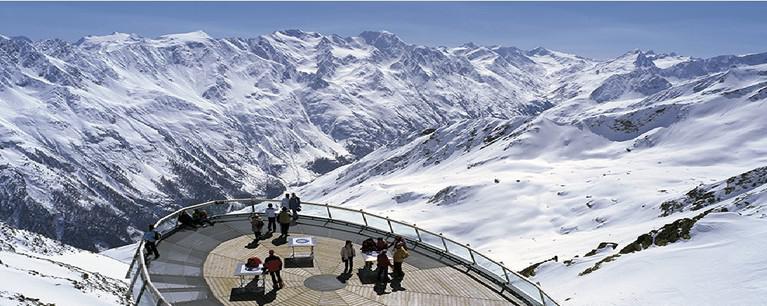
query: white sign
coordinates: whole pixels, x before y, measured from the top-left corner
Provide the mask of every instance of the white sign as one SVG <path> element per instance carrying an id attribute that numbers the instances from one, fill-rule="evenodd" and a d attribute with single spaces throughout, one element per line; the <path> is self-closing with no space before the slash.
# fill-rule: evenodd
<path id="1" fill-rule="evenodd" d="M 312 237 L 293 237 L 295 238 L 291 238 L 291 242 L 290 245 L 293 246 L 314 246 L 314 242 Z"/>

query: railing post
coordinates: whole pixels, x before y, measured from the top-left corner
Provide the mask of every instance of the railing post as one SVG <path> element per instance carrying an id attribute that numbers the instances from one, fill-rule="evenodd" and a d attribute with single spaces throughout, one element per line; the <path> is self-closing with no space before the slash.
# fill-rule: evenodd
<path id="1" fill-rule="evenodd" d="M 137 272 L 136 275 L 134 275 L 129 284 L 128 290 L 128 294 L 133 300 L 133 287 L 138 278 L 138 274 L 139 275 L 141 271 L 140 272 L 141 267 L 137 268 Z"/>
<path id="2" fill-rule="evenodd" d="M 476 261 L 473 253 L 474 253 L 473 249 L 471 249 L 470 244 L 467 243 L 466 245 L 467 249 L 469 252 L 471 258 L 474 265 L 476 265 Z"/>
<path id="3" fill-rule="evenodd" d="M 142 267 L 140 263 L 140 259 L 141 260 L 138 256 L 139 256 L 143 257 L 144 255 L 142 251 L 143 247 L 143 241 L 139 243 L 136 257 L 134 257 L 134 261 L 137 261 L 139 265 L 136 270 L 136 272 L 133 276 L 130 282 L 128 289 L 129 295 L 130 293 L 132 298 L 133 288 L 133 287 L 135 283 L 139 278 L 142 272 Z M 127 272 L 130 273 L 132 269 L 132 268 Z"/>
<path id="4" fill-rule="evenodd" d="M 394 234 L 393 228 L 391 222 L 391 221 L 387 215 L 386 219 L 391 233 Z"/>
<path id="5" fill-rule="evenodd" d="M 369 227 L 368 223 L 365 216 L 365 211 L 364 213 L 363 209 L 360 209 L 360 212 L 362 216 L 364 223 L 366 227 Z"/>
<path id="6" fill-rule="evenodd" d="M 444 238 L 443 233 L 440 233 L 440 238 L 443 244 L 443 246 L 445 250 L 446 253 L 450 253 L 447 247 L 446 242 Z"/>
<path id="7" fill-rule="evenodd" d="M 545 306 L 546 305 L 543 291 L 539 288 L 539 292 L 541 299 L 541 304 Z"/>
<path id="8" fill-rule="evenodd" d="M 417 226 L 415 225 L 417 224 L 413 224 L 413 226 L 414 228 L 419 242 L 423 242 L 420 235 L 420 232 Z"/>
<path id="9" fill-rule="evenodd" d="M 147 286 L 146 280 L 143 284 L 142 282 L 142 286 L 139 292 L 135 301 L 135 305 L 139 305 L 140 301 L 143 296 L 143 294 Z"/>
<path id="10" fill-rule="evenodd" d="M 133 257 L 133 259 L 126 274 L 126 279 L 131 278 L 130 272 L 131 273 L 133 267 L 138 259 L 141 249 L 141 243 L 139 243 L 139 245 Z"/>
<path id="11" fill-rule="evenodd" d="M 327 210 L 328 218 L 328 219 L 332 219 L 332 217 L 329 206 L 327 203 L 325 205 Z"/>
<path id="12" fill-rule="evenodd" d="M 509 275 L 507 269 L 504 264 L 503 261 L 498 262 L 501 264 L 502 271 L 503 271 L 507 281 L 507 284 L 511 285 L 511 281 L 509 277 Z"/>

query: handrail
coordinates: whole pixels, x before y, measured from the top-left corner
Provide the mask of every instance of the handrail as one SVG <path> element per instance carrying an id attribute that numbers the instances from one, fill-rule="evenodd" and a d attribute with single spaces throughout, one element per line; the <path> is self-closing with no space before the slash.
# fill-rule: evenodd
<path id="1" fill-rule="evenodd" d="M 400 221 L 367 212 L 361 209 L 357 210 L 333 205 L 308 202 L 302 202 L 302 206 L 317 207 L 319 211 L 327 214 L 327 218 L 319 217 L 325 219 L 355 224 L 364 228 L 373 229 L 399 235 L 413 243 L 438 250 L 444 249 L 445 253 L 465 262 L 469 268 L 496 276 L 501 282 L 510 288 L 516 289 L 516 294 L 523 294 L 522 298 L 533 305 L 558 306 L 556 302 L 542 290 L 538 284 L 534 283 L 518 273 L 506 267 L 502 262 L 498 262 L 471 248 L 469 244 L 463 245 L 454 240 L 428 230 Z M 161 235 L 161 241 L 174 233 L 177 227 L 176 218 L 182 211 L 232 203 L 250 203 L 237 210 L 243 210 L 250 206 L 251 212 L 227 211 L 223 214 L 211 215 L 211 217 L 242 215 L 254 213 L 256 204 L 270 203 L 280 203 L 279 200 L 255 198 L 231 199 L 210 201 L 181 208 L 161 218 L 154 224 L 156 229 Z M 145 290 L 149 290 L 156 300 L 156 306 L 166 305 L 173 306 L 162 295 L 152 282 L 149 275 L 143 250 L 144 242 L 141 240 L 128 272 L 128 278 L 134 273 L 128 289 L 128 295 L 133 296 L 136 303 L 143 297 Z M 349 212 L 360 215 L 363 224 L 341 218 L 335 217 L 331 214 L 331 209 Z M 376 227 L 369 224 L 370 217 L 385 220 L 389 229 Z M 394 230 L 393 224 L 414 230 L 415 235 L 411 236 Z M 440 239 L 441 245 L 436 245 L 423 239 L 426 234 Z M 448 244 L 456 248 L 463 248 L 468 254 L 468 258 L 451 250 Z M 500 270 L 500 275 L 477 261 L 477 257 L 481 257 L 484 263 Z M 141 277 L 142 281 L 140 292 L 135 296 L 134 286 Z M 136 269 L 139 273 L 132 272 L 136 262 L 140 266 Z M 307 209 L 303 211 L 308 216 L 312 216 Z M 482 275 L 487 279 L 491 275 Z M 527 288 L 519 287 L 521 284 Z"/>

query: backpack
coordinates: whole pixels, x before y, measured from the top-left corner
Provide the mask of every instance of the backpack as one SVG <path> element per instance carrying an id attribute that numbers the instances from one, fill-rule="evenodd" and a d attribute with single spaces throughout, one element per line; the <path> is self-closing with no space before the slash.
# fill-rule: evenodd
<path id="1" fill-rule="evenodd" d="M 265 268 L 270 272 L 274 272 L 279 270 L 283 267 L 282 266 L 281 260 L 277 259 L 273 259 L 265 263 Z"/>
<path id="2" fill-rule="evenodd" d="M 251 269 L 256 268 L 260 266 L 262 262 L 260 258 L 256 257 L 249 257 L 245 265 L 247 268 Z"/>

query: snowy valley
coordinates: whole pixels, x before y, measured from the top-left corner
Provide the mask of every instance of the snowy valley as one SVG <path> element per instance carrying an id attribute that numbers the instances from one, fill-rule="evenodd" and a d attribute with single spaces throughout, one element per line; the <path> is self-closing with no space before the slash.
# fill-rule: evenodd
<path id="1" fill-rule="evenodd" d="M 767 211 L 767 53 L 703 59 L 634 49 L 614 59 L 597 60 L 542 48 L 530 50 L 499 46 L 428 47 L 408 44 L 389 32 L 364 32 L 353 38 L 290 30 L 252 38 L 212 38 L 201 31 L 148 38 L 126 33 L 86 37 L 75 43 L 0 36 L 0 221 L 85 249 L 103 250 L 134 242 L 145 225 L 179 206 L 218 198 L 252 196 L 274 197 L 287 189 L 298 192 L 305 201 L 328 203 L 368 210 L 455 237 L 539 282 L 561 305 L 758 305 L 767 303 L 764 249 Z M 111 286 L 76 288 L 92 270 L 60 257 L 77 251 L 31 233 L 2 227 L 7 237 L 32 236 L 47 247 L 14 238 L 3 239 L 3 274 L 34 274 L 21 260 L 62 267 L 61 275 L 86 297 L 120 293 L 120 275 L 97 274 Z M 18 301 L 25 288 L 0 291 L 0 298 Z M 125 303 L 117 294 L 112 304 Z"/>

